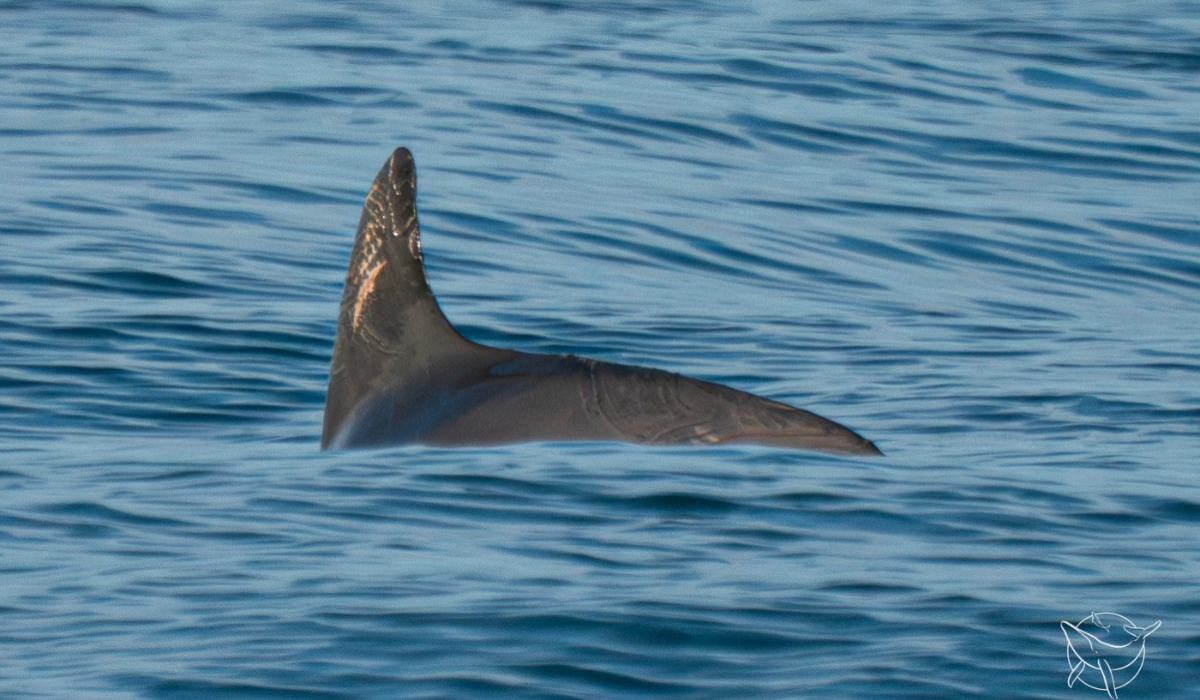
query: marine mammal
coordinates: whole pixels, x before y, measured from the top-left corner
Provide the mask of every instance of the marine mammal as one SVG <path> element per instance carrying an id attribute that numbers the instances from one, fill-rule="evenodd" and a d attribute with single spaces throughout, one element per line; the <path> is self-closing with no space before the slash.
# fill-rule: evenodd
<path id="1" fill-rule="evenodd" d="M 416 442 L 449 446 L 537 440 L 616 440 L 652 444 L 693 444 L 743 442 L 853 454 L 881 454 L 874 444 L 835 422 L 798 408 L 725 386 L 664 371 L 564 355 L 534 354 L 479 345 L 461 336 L 443 314 L 426 279 L 415 202 L 415 169 L 411 152 L 399 147 L 383 166 L 366 197 L 350 259 L 339 313 L 321 440 L 321 449 L 358 447 Z"/>

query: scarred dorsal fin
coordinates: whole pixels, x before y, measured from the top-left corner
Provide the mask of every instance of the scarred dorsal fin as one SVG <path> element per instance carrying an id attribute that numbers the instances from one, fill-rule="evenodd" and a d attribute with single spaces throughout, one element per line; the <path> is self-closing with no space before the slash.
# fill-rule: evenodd
<path id="1" fill-rule="evenodd" d="M 415 200 L 415 167 L 410 151 L 402 147 L 395 150 L 377 176 L 365 200 L 350 261 L 341 302 L 322 432 L 322 448 L 330 445 L 361 403 L 386 386 L 429 367 L 437 355 L 472 345 L 455 331 L 440 309 L 429 286 L 423 264 Z"/>
<path id="2" fill-rule="evenodd" d="M 398 148 L 376 178 L 367 196 L 352 253 L 339 315 L 321 442 L 323 448 L 419 443 L 450 446 L 492 444 L 530 440 L 620 440 L 650 444 L 702 444 L 744 442 L 854 454 L 881 454 L 873 444 L 845 427 L 811 413 L 735 389 L 663 371 L 563 355 L 532 354 L 475 344 L 456 333 L 440 309 L 425 277 L 416 211 L 414 162 L 409 150 Z"/>

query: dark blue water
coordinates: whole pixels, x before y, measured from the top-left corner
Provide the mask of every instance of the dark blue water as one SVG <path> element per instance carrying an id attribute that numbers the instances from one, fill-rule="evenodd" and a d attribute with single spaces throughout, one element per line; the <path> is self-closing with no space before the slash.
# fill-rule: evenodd
<path id="1" fill-rule="evenodd" d="M 1194 698 L 1200 676 L 1200 209 L 1200 5 L 1195 2 L 821 3 L 466 1 L 415 12 L 413 3 L 1 2 L 0 14 L 0 698 L 134 698 L 1105 698 L 1080 684 L 1070 689 L 1062 622 L 1106 611 L 1163 627 L 1147 639 L 1145 667 L 1120 698 Z M 425 247 L 432 283 L 451 319 L 479 342 L 661 366 L 811 407 L 880 443 L 887 459 L 861 460 L 757 448 L 657 449 L 615 444 L 534 444 L 464 450 L 420 448 L 325 454 L 316 449 L 338 301 L 359 206 L 374 173 L 398 144 L 416 152 Z"/>

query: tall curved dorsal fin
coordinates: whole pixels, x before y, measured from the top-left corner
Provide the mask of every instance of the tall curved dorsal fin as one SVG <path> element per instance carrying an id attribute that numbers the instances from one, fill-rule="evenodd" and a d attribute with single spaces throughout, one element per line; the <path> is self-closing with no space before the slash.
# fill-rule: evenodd
<path id="1" fill-rule="evenodd" d="M 440 309 L 425 277 L 416 211 L 414 163 L 408 149 L 396 149 L 376 178 L 367 196 L 352 253 L 341 304 L 322 433 L 321 447 L 349 447 L 417 442 L 440 445 L 491 444 L 531 440 L 617 440 L 653 444 L 744 442 L 854 454 L 881 454 L 874 444 L 845 427 L 809 412 L 721 385 L 663 371 L 562 355 L 532 354 L 478 345 L 457 334 Z"/>
<path id="2" fill-rule="evenodd" d="M 438 305 L 425 275 L 415 203 L 416 178 L 413 158 L 408 148 L 397 148 L 379 172 L 366 198 L 351 255 L 341 302 L 322 432 L 322 447 L 328 447 L 362 402 L 380 390 L 409 374 L 427 370 L 438 355 L 473 345 L 454 330 Z"/>

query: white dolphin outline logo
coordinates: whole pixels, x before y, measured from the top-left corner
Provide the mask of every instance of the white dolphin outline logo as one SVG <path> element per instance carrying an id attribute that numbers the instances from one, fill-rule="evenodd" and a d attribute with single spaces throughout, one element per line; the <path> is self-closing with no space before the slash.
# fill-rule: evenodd
<path id="1" fill-rule="evenodd" d="M 1145 659 L 1145 639 L 1160 627 L 1161 620 L 1145 627 L 1137 627 L 1127 617 L 1114 613 L 1093 613 L 1076 624 L 1066 621 L 1059 622 L 1067 641 L 1067 658 L 1071 668 L 1068 678 L 1068 687 L 1073 687 L 1076 681 L 1092 689 L 1105 691 L 1110 698 L 1117 699 L 1117 690 L 1126 686 L 1139 674 Z M 1095 685 L 1084 677 L 1085 673 L 1093 681 L 1101 684 Z"/>

